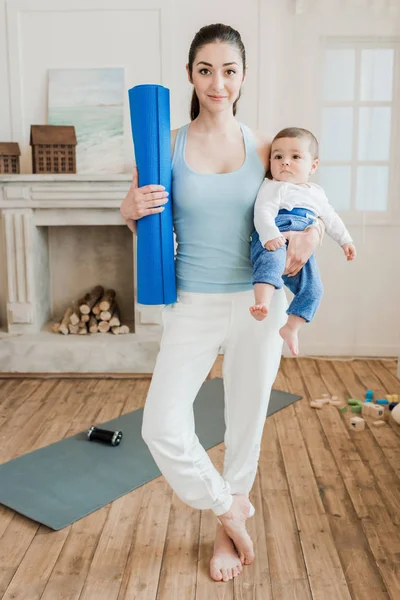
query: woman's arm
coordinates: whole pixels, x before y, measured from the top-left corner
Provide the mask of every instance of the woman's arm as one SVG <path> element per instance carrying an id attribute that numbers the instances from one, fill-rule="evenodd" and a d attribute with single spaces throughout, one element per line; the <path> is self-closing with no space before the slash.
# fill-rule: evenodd
<path id="1" fill-rule="evenodd" d="M 137 220 L 142 217 L 151 214 L 162 212 L 164 209 L 161 205 L 167 203 L 166 194 L 163 186 L 157 185 L 149 185 L 138 188 L 138 170 L 136 165 L 133 170 L 133 177 L 131 186 L 127 194 L 120 207 L 120 211 L 130 230 L 135 234 L 137 233 Z M 173 154 L 176 136 L 178 130 L 171 130 L 171 157 Z"/>

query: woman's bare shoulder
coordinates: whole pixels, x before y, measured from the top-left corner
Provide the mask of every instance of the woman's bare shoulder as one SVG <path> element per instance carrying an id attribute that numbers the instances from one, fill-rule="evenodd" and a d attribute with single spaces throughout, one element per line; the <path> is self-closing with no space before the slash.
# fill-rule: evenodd
<path id="1" fill-rule="evenodd" d="M 254 139 L 257 151 L 264 165 L 268 170 L 269 164 L 270 153 L 272 138 L 272 136 L 264 133 L 257 130 L 252 130 L 252 132 Z"/>

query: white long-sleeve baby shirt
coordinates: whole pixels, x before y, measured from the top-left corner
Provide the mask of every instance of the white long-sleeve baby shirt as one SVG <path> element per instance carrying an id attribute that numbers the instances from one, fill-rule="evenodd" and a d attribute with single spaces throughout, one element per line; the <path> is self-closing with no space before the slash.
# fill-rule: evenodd
<path id="1" fill-rule="evenodd" d="M 330 204 L 322 187 L 314 183 L 309 183 L 305 185 L 301 185 L 265 179 L 260 188 L 256 199 L 254 213 L 254 224 L 263 246 L 269 240 L 282 236 L 275 223 L 275 219 L 280 209 L 292 210 L 294 208 L 303 208 L 311 211 L 324 222 L 327 233 L 341 246 L 346 243 L 352 243 L 352 239 L 342 220 Z"/>

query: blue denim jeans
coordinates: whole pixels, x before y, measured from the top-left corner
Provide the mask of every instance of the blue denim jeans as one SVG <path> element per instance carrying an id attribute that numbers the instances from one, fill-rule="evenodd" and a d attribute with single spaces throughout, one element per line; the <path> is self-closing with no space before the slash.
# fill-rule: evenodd
<path id="1" fill-rule="evenodd" d="M 257 231 L 251 235 L 251 258 L 253 266 L 253 283 L 264 283 L 271 284 L 278 290 L 284 285 L 293 293 L 294 297 L 288 308 L 287 313 L 299 316 L 308 322 L 312 320 L 319 306 L 323 293 L 323 287 L 314 253 L 296 276 L 282 275 L 285 268 L 287 244 L 274 251 L 268 251 L 262 246 Z M 310 210 L 294 208 L 293 211 L 281 210 L 275 220 L 276 225 L 281 232 L 290 231 L 303 231 L 315 221 L 315 216 Z"/>

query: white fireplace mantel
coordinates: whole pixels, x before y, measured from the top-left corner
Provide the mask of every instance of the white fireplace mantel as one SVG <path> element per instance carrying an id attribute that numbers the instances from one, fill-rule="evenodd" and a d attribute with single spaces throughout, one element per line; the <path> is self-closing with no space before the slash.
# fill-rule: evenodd
<path id="1" fill-rule="evenodd" d="M 0 299 L 5 305 L 0 313 L 4 315 L 0 333 L 0 371 L 43 372 L 109 371 L 128 372 L 152 372 L 159 344 L 160 332 L 160 307 L 146 307 L 135 305 L 135 323 L 132 334 L 120 336 L 109 334 L 96 334 L 92 336 L 60 336 L 49 331 L 48 326 L 51 311 L 49 294 L 45 292 L 46 280 L 49 276 L 47 236 L 43 233 L 49 226 L 89 226 L 126 225 L 118 209 L 131 184 L 131 174 L 118 175 L 0 175 L 0 243 L 0 271 L 3 292 Z M 79 356 L 89 354 L 92 360 L 80 361 Z M 132 247 L 134 265 L 136 248 L 133 242 Z M 110 362 L 104 361 L 104 354 L 110 355 Z M 136 298 L 136 284 L 133 280 L 134 295 Z M 35 363 L 35 358 L 40 356 L 40 361 Z M 108 352 L 103 351 L 106 342 Z"/>

